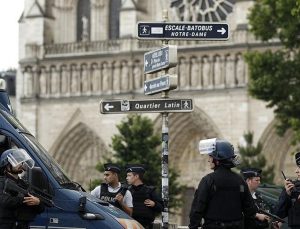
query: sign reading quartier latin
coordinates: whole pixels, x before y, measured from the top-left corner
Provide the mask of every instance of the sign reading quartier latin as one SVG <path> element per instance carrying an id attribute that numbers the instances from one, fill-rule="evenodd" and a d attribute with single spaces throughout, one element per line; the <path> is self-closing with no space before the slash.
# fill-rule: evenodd
<path id="1" fill-rule="evenodd" d="M 128 113 L 132 112 L 137 113 L 141 112 L 144 113 L 153 113 L 176 112 L 193 112 L 193 99 L 154 99 L 152 100 L 102 100 L 100 103 L 100 112 L 103 114 L 124 113 Z"/>
<path id="2" fill-rule="evenodd" d="M 178 22 L 174 23 L 166 22 L 138 22 L 138 39 L 157 39 L 164 40 L 162 39 L 171 40 L 175 39 L 188 40 L 227 40 L 229 37 L 229 29 L 228 24 L 224 23 L 202 23 L 192 22 L 194 23 L 186 22 Z"/>
<path id="3" fill-rule="evenodd" d="M 144 54 L 144 72 L 147 73 L 153 73 L 166 68 L 175 67 L 177 64 L 177 46 L 172 45 L 168 45 L 157 50 L 151 51 Z"/>

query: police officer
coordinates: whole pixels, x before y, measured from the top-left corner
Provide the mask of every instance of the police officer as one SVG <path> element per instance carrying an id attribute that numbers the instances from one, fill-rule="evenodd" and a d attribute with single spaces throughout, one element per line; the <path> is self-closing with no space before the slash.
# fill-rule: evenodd
<path id="1" fill-rule="evenodd" d="M 215 171 L 203 177 L 199 184 L 194 196 L 194 199 L 191 207 L 189 229 L 195 229 L 201 226 L 205 229 L 216 229 L 220 228 L 225 229 L 239 229 L 243 228 L 243 217 L 248 218 L 253 218 L 256 212 L 255 206 L 247 185 L 241 176 L 231 171 L 231 168 L 236 167 L 234 148 L 228 141 L 214 138 L 200 141 L 199 146 L 200 154 L 207 154 L 210 168 Z M 205 223 L 201 223 L 203 219 Z"/>
<path id="2" fill-rule="evenodd" d="M 264 214 L 259 213 L 259 209 L 263 210 L 268 211 L 270 210 L 264 202 L 264 201 L 260 194 L 256 192 L 257 189 L 260 184 L 262 170 L 261 169 L 253 168 L 244 168 L 240 171 L 242 175 L 248 186 L 250 192 L 257 208 L 257 212 L 255 216 L 255 220 L 251 220 L 250 222 L 247 222 L 247 228 L 252 229 L 262 229 L 270 227 L 268 222 L 270 219 L 270 217 Z"/>
<path id="3" fill-rule="evenodd" d="M 300 229 L 300 152 L 298 152 L 295 156 L 296 163 L 297 167 L 295 171 L 297 178 L 295 181 L 288 179 L 285 180 L 285 187 L 280 196 L 279 199 L 278 207 L 276 213 L 279 217 L 284 218 L 288 216 L 288 226 L 293 229 Z"/>
<path id="4" fill-rule="evenodd" d="M 153 228 L 153 223 L 156 214 L 162 212 L 163 206 L 161 198 L 157 195 L 155 191 L 155 187 L 151 186 L 148 186 L 143 183 L 143 176 L 145 172 L 145 169 L 143 165 L 136 164 L 126 165 L 127 169 L 126 171 L 127 175 L 126 179 L 129 185 L 129 190 L 131 191 L 133 198 L 133 212 L 132 217 L 145 227 L 147 229 Z"/>
<path id="5" fill-rule="evenodd" d="M 132 197 L 131 193 L 127 190 L 127 187 L 126 187 L 119 182 L 119 175 L 121 171 L 120 167 L 118 165 L 111 163 L 106 163 L 108 164 L 104 164 L 104 177 L 105 183 L 103 183 L 95 188 L 91 193 L 94 196 L 100 199 L 108 202 L 115 206 L 124 211 L 129 215 L 131 215 L 133 206 L 132 201 Z"/>
<path id="6" fill-rule="evenodd" d="M 23 180 L 19 178 L 19 174 L 23 173 L 25 170 L 30 169 L 34 166 L 34 162 L 24 149 L 9 149 L 2 153 L 0 160 L 0 229 L 28 229 L 30 221 L 33 221 L 36 215 L 44 211 L 44 206 L 41 202 L 40 199 L 34 196 L 29 193 L 25 196 L 15 191 L 5 189 L 5 181 L 9 179 L 23 189 L 27 189 L 28 185 Z"/>

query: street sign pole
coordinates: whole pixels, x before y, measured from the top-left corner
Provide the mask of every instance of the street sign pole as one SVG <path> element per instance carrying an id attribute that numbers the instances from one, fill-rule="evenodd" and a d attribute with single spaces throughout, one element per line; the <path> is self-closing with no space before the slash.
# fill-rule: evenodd
<path id="1" fill-rule="evenodd" d="M 169 135 L 168 114 L 167 112 L 163 113 L 162 114 L 162 151 L 161 158 L 162 186 L 162 197 L 163 201 L 162 222 L 162 228 L 164 229 L 168 229 L 169 223 L 169 172 L 168 163 Z M 163 19 L 165 23 L 168 19 L 168 11 L 164 9 L 163 14 Z M 162 98 L 168 98 L 168 92 L 170 91 L 166 90 L 168 91 L 162 91 Z M 166 76 L 168 73 L 168 68 L 167 67 L 164 71 Z M 163 44 L 168 45 L 168 41 L 166 39 L 163 43 Z"/>

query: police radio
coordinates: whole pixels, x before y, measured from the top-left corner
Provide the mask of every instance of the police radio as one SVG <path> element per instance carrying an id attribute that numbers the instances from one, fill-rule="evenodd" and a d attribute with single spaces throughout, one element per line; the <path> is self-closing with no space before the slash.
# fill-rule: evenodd
<path id="1" fill-rule="evenodd" d="M 294 199 L 298 199 L 298 198 L 300 194 L 300 180 L 291 180 L 291 179 L 286 177 L 283 171 L 281 171 L 282 174 L 285 180 L 290 182 L 294 184 L 294 186 L 291 190 L 291 197 Z"/>

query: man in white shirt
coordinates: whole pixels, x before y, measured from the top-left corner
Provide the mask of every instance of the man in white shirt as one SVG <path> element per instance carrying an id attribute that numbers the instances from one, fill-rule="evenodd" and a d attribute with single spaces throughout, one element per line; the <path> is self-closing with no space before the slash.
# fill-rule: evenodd
<path id="1" fill-rule="evenodd" d="M 104 180 L 105 182 L 98 186 L 93 190 L 91 192 L 92 195 L 102 200 L 106 201 L 115 206 L 126 212 L 128 215 L 132 215 L 132 211 L 133 207 L 132 198 L 131 192 L 127 190 L 127 187 L 124 187 L 119 181 L 119 174 L 121 170 L 118 165 L 110 163 L 106 163 L 108 164 L 104 164 Z"/>

